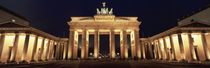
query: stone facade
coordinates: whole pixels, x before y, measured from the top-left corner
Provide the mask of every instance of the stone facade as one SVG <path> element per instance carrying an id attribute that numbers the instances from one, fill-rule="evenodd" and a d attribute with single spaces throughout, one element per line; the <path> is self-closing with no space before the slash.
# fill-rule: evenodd
<path id="1" fill-rule="evenodd" d="M 36 62 L 40 61 L 44 61 L 56 59 L 66 59 L 67 52 L 66 47 L 67 49 L 68 39 L 69 38 L 62 38 L 56 37 L 52 35 L 39 30 L 29 26 L 29 21 L 21 16 L 18 15 L 8 10 L 1 7 L 0 10 L 0 52 L 0 62 L 6 63 L 9 62 L 27 62 L 36 61 Z M 55 50 L 56 48 L 56 52 Z"/>
<path id="2" fill-rule="evenodd" d="M 146 51 L 143 51 L 146 56 L 151 59 L 169 60 L 184 61 L 203 61 L 210 60 L 210 43 L 209 45 L 210 39 L 210 22 L 209 7 L 206 8 L 188 17 L 183 19 L 178 22 L 179 25 L 166 31 L 153 36 L 148 38 L 142 38 L 140 43 L 141 43 L 144 50 L 146 49 Z"/>

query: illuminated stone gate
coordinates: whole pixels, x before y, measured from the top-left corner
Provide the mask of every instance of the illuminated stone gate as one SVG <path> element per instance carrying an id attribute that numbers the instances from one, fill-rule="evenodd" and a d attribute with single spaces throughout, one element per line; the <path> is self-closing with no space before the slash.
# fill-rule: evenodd
<path id="1" fill-rule="evenodd" d="M 92 17 L 71 17 L 72 20 L 69 22 L 68 23 L 70 27 L 69 42 L 68 55 L 68 59 L 77 59 L 78 57 L 78 36 L 81 35 L 82 35 L 81 54 L 81 59 L 86 59 L 88 58 L 89 44 L 89 35 L 92 34 L 94 35 L 94 57 L 96 60 L 99 56 L 99 46 L 100 48 L 99 41 L 99 35 L 102 34 L 109 34 L 110 38 L 110 56 L 111 58 L 115 58 L 115 34 L 119 34 L 120 36 L 120 57 L 123 58 L 127 59 L 128 57 L 128 50 L 127 39 L 127 35 L 128 33 L 131 37 L 131 55 L 133 59 L 136 55 L 139 59 L 141 57 L 139 41 L 139 25 L 142 23 L 137 20 L 138 17 L 117 17 L 112 13 L 113 9 L 109 9 L 105 7 L 105 3 L 103 3 L 103 9 L 102 7 L 100 11 L 97 7 L 97 14 Z"/>

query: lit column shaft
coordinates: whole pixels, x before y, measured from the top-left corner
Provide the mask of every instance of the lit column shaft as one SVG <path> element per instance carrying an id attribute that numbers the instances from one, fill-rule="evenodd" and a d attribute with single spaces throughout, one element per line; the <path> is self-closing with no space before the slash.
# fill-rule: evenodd
<path id="1" fill-rule="evenodd" d="M 22 60 L 25 60 L 26 58 L 26 57 L 28 46 L 30 34 L 26 34 L 26 37 L 24 45 L 23 55 Z"/>
<path id="2" fill-rule="evenodd" d="M 51 42 L 51 46 L 50 50 L 51 48 L 50 52 L 51 50 L 49 60 L 51 60 L 55 57 L 53 57 L 54 53 L 54 45 L 55 47 L 54 42 L 54 41 Z"/>
<path id="3" fill-rule="evenodd" d="M 130 34 L 131 46 L 131 56 L 133 59 L 136 55 L 136 43 L 137 41 L 135 37 L 136 37 L 136 33 L 134 29 L 133 32 L 132 30 Z"/>
<path id="4" fill-rule="evenodd" d="M 19 39 L 19 33 L 16 33 L 14 44 L 12 49 L 12 53 L 10 61 L 15 61 L 15 58 L 18 45 Z"/>
<path id="5" fill-rule="evenodd" d="M 155 59 L 158 59 L 159 58 L 158 54 L 158 50 L 157 45 L 155 40 L 154 42 L 154 49 L 155 55 Z"/>
<path id="6" fill-rule="evenodd" d="M 49 60 L 49 56 L 50 48 L 50 39 L 49 39 L 47 44 L 46 55 L 46 60 Z"/>
<path id="7" fill-rule="evenodd" d="M 161 46 L 162 47 L 160 40 L 158 40 L 158 45 L 159 51 L 160 59 L 163 59 L 163 54 Z"/>
<path id="8" fill-rule="evenodd" d="M 36 36 L 35 39 L 33 50 L 32 55 L 32 60 L 36 59 L 35 58 L 35 55 L 38 55 L 36 54 L 37 50 L 36 52 L 37 48 L 38 40 L 38 36 Z"/>
<path id="9" fill-rule="evenodd" d="M 184 59 L 185 59 L 184 50 L 184 48 L 182 38 L 180 32 L 178 35 L 178 39 L 180 48 L 181 58 Z"/>
<path id="10" fill-rule="evenodd" d="M 67 59 L 66 58 L 66 54 L 67 50 L 66 47 L 67 49 L 67 43 L 64 43 L 64 47 L 63 50 L 64 48 L 63 53 L 63 60 Z"/>
<path id="11" fill-rule="evenodd" d="M 152 46 L 150 41 L 149 40 L 148 47 L 149 48 L 148 51 L 150 52 L 148 52 L 150 56 L 150 58 L 154 58 L 153 55 Z"/>
<path id="12" fill-rule="evenodd" d="M 23 55 L 23 53 L 25 40 L 26 34 L 25 33 L 21 33 L 23 34 L 19 35 L 19 39 L 17 48 L 15 57 L 15 61 L 18 62 L 22 61 L 23 57 L 22 59 Z"/>
<path id="13" fill-rule="evenodd" d="M 77 54 L 78 56 L 78 32 L 76 30 L 74 34 L 74 39 L 73 52 L 73 59 L 77 59 L 78 58 Z"/>
<path id="14" fill-rule="evenodd" d="M 28 44 L 27 51 L 25 59 L 27 62 L 31 62 L 32 58 L 33 49 L 35 48 L 33 48 L 34 46 L 36 35 L 30 34 L 29 40 Z"/>
<path id="15" fill-rule="evenodd" d="M 61 47 L 61 43 L 59 41 L 57 44 L 56 50 L 57 48 L 56 56 L 57 54 L 57 60 L 61 59 L 60 58 L 60 53 L 61 55 L 60 51 Z"/>
<path id="16" fill-rule="evenodd" d="M 173 60 L 176 60 L 176 56 L 175 52 L 173 39 L 171 35 L 170 37 L 170 41 L 172 50 Z"/>
<path id="17" fill-rule="evenodd" d="M 1 62 L 5 62 L 7 61 L 3 61 L 2 57 L 4 56 L 2 52 L 3 52 L 4 46 L 3 48 L 5 41 L 5 33 L 4 33 L 2 34 L 1 35 L 0 43 L 1 41 L 0 46 L 0 60 Z"/>
<path id="18" fill-rule="evenodd" d="M 59 53 L 60 53 L 59 56 L 60 54 L 59 59 L 59 60 L 63 59 L 63 56 L 64 52 L 63 54 L 64 49 L 64 45 L 62 41 L 61 43 Z"/>
<path id="19" fill-rule="evenodd" d="M 43 56 L 44 52 L 44 48 L 45 38 L 42 39 L 41 48 L 41 54 L 39 58 L 43 61 L 45 60 Z"/>
<path id="20" fill-rule="evenodd" d="M 188 41 L 189 45 L 190 49 L 189 47 L 190 50 L 190 55 L 192 56 L 189 56 L 189 60 L 187 61 L 192 61 L 193 59 L 193 39 L 191 33 L 189 33 L 187 34 L 189 42 Z"/>
<path id="21" fill-rule="evenodd" d="M 99 56 L 99 33 L 97 29 L 95 30 L 94 39 L 94 57 L 96 60 Z"/>
<path id="22" fill-rule="evenodd" d="M 81 59 L 85 59 L 85 55 L 86 43 L 86 30 L 84 29 L 82 33 L 82 38 L 81 51 Z"/>
<path id="23" fill-rule="evenodd" d="M 206 51 L 208 50 L 207 47 L 208 49 L 207 42 L 206 38 L 205 33 L 201 33 L 201 37 L 203 45 L 204 54 L 207 61 L 208 56 L 208 52 Z"/>
<path id="24" fill-rule="evenodd" d="M 85 59 L 88 59 L 89 51 L 89 32 L 87 30 L 86 35 L 86 42 L 85 51 L 86 49 L 85 54 Z"/>
<path id="25" fill-rule="evenodd" d="M 120 57 L 123 58 L 124 58 L 124 50 L 123 37 L 123 31 L 121 31 L 120 36 Z"/>
<path id="26" fill-rule="evenodd" d="M 167 61 L 169 58 L 169 53 L 167 49 L 166 40 L 167 39 L 163 38 L 164 47 L 166 58 Z"/>
<path id="27" fill-rule="evenodd" d="M 5 38 L 5 34 L 4 33 L 0 35 L 0 59 L 1 57 L 3 48 L 3 46 Z M 1 59 L 0 60 L 1 62 Z"/>
<path id="28" fill-rule="evenodd" d="M 140 47 L 139 34 L 139 29 L 137 29 L 137 31 L 136 29 L 134 33 L 135 35 L 135 42 L 136 46 L 135 44 L 136 49 L 136 53 L 138 54 L 136 54 L 139 59 L 141 58 L 141 51 Z"/>
<path id="29" fill-rule="evenodd" d="M 142 49 L 141 47 L 142 53 L 142 58 L 145 59 L 146 58 L 145 53 L 146 51 L 145 50 L 146 42 L 143 42 L 142 40 Z"/>
<path id="30" fill-rule="evenodd" d="M 73 50 L 74 42 L 74 30 L 71 29 L 70 32 L 69 40 L 68 53 L 68 59 L 72 59 L 72 55 L 73 51 L 71 50 Z"/>
<path id="31" fill-rule="evenodd" d="M 115 37 L 114 30 L 112 28 L 110 31 L 110 54 L 111 58 L 115 58 Z"/>
<path id="32" fill-rule="evenodd" d="M 127 35 L 126 30 L 123 30 L 123 38 L 124 50 L 124 55 L 127 60 L 128 57 L 128 50 L 127 39 Z"/>

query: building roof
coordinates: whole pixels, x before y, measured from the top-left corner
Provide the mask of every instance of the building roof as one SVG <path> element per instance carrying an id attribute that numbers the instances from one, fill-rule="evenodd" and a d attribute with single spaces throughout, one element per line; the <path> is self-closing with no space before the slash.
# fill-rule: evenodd
<path id="1" fill-rule="evenodd" d="M 189 15 L 187 15 L 180 19 L 178 19 L 178 23 L 179 22 L 189 17 L 194 15 L 195 14 L 200 12 L 206 9 L 210 8 L 210 2 L 208 5 L 204 7 L 197 10 L 198 11 L 193 12 Z"/>
<path id="2" fill-rule="evenodd" d="M 4 7 L 0 5 L 0 10 L 6 11 L 7 12 L 11 14 L 20 18 L 29 22 L 30 22 L 30 20 L 26 18 L 25 17 L 18 14 L 9 10 L 10 9 L 4 8 Z"/>

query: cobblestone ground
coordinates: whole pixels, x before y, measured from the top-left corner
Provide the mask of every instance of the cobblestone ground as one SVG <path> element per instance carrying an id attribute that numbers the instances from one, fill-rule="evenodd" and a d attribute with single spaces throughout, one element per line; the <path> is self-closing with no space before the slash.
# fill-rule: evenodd
<path id="1" fill-rule="evenodd" d="M 20 64 L 14 63 L 9 63 L 5 64 L 1 63 L 0 66 L 0 68 L 210 68 L 210 62 L 201 62 L 203 63 L 197 62 L 188 63 L 184 62 L 168 62 L 164 61 L 148 60 L 133 61 L 131 60 L 100 60 L 81 60 L 83 61 L 77 60 L 71 60 L 67 61 L 53 61 L 47 62 L 31 63 L 18 63 Z"/>

